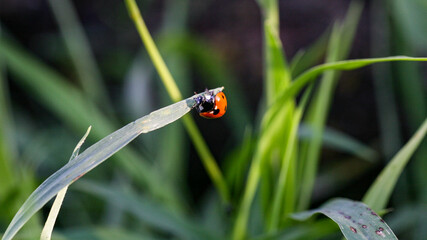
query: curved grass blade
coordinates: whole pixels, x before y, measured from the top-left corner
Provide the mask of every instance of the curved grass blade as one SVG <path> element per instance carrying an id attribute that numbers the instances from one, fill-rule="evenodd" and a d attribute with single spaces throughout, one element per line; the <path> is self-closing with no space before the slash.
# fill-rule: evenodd
<path id="1" fill-rule="evenodd" d="M 424 138 L 427 133 L 427 119 L 425 119 L 422 125 L 418 130 L 408 142 L 394 157 L 387 166 L 383 170 L 369 189 L 363 199 L 363 202 L 370 205 L 375 211 L 381 210 L 385 207 L 396 184 L 396 183 L 404 168 L 415 151 Z"/>
<path id="2" fill-rule="evenodd" d="M 86 130 L 88 125 L 96 126 L 91 132 L 90 138 L 97 141 L 117 129 L 119 125 L 114 120 L 103 113 L 100 108 L 96 107 L 92 101 L 88 101 L 82 92 L 54 70 L 24 50 L 15 42 L 5 37 L 0 37 L 0 54 L 7 64 L 9 70 L 14 77 L 13 80 L 21 86 L 30 95 L 64 122 L 66 126 L 74 130 L 81 131 Z M 170 184 L 166 182 L 160 186 L 160 177 L 156 175 L 153 166 L 144 159 L 133 148 L 129 147 L 124 149 L 118 154 L 114 156 L 114 164 L 128 174 L 139 185 L 143 187 L 147 187 L 147 190 L 160 199 L 166 199 L 170 202 L 174 202 L 176 191 Z"/>
<path id="3" fill-rule="evenodd" d="M 176 82 L 173 78 L 153 40 L 144 21 L 135 0 L 125 0 L 125 1 L 130 17 L 134 22 L 138 32 L 155 67 L 169 95 L 174 102 L 180 101 L 182 97 L 181 93 L 177 86 Z M 185 127 L 197 151 L 208 174 L 221 196 L 224 203 L 229 205 L 230 201 L 230 194 L 224 178 L 214 158 L 196 125 L 194 121 L 190 116 L 187 116 L 182 119 Z"/>
<path id="4" fill-rule="evenodd" d="M 279 104 L 289 98 L 296 95 L 305 86 L 311 81 L 312 81 L 318 76 L 325 71 L 330 70 L 352 70 L 367 66 L 376 63 L 386 62 L 401 61 L 406 61 L 423 62 L 427 61 L 427 58 L 423 57 L 394 56 L 390 57 L 361 59 L 347 60 L 332 62 L 318 65 L 309 69 L 297 77 L 288 88 L 280 93 L 274 102 L 274 104 Z"/>
<path id="5" fill-rule="evenodd" d="M 351 240 L 361 240 L 365 239 L 370 240 L 380 239 L 384 240 L 391 239 L 397 239 L 390 227 L 371 209 L 363 203 L 346 199 L 342 199 L 338 198 L 327 202 L 319 208 L 294 214 L 291 217 L 297 220 L 306 220 L 316 213 L 321 213 L 327 216 L 337 223 L 346 239 Z"/>
<path id="6" fill-rule="evenodd" d="M 323 73 L 318 87 L 313 95 L 313 98 L 308 107 L 303 121 L 312 127 L 314 137 L 307 141 L 303 141 L 300 147 L 300 156 L 298 173 L 299 181 L 301 186 L 298 207 L 299 210 L 304 210 L 308 207 L 313 189 L 317 171 L 322 142 L 321 142 L 332 99 L 341 73 L 338 71 L 329 71 Z M 327 63 L 346 59 L 349 53 L 362 11 L 363 5 L 357 1 L 352 1 L 347 11 L 346 18 L 343 22 L 336 22 L 333 27 L 328 46 L 326 58 Z"/>
<path id="7" fill-rule="evenodd" d="M 296 54 L 291 61 L 290 65 L 290 69 L 293 76 L 297 76 L 309 68 L 320 62 L 322 58 L 325 54 L 327 49 L 328 42 L 331 32 L 331 27 L 328 27 L 320 37 L 306 49 L 299 50 Z"/>
<path id="8" fill-rule="evenodd" d="M 204 84 L 207 86 L 215 85 L 226 86 L 228 92 L 234 93 L 227 96 L 228 101 L 239 108 L 233 108 L 233 111 L 227 112 L 228 117 L 224 120 L 228 121 L 233 130 L 232 133 L 236 138 L 240 138 L 244 132 L 247 124 L 251 123 L 251 118 L 249 115 L 249 108 L 244 96 L 241 86 L 236 84 L 237 81 L 234 75 L 228 66 L 223 62 L 218 51 L 204 40 L 194 35 L 188 34 L 167 34 L 158 39 L 158 45 L 162 47 L 163 51 L 167 52 L 178 51 L 183 53 L 195 68 L 198 74 L 201 74 Z"/>
<path id="9" fill-rule="evenodd" d="M 270 119 L 274 118 L 277 111 L 283 103 L 300 92 L 300 90 L 312 81 L 314 81 L 319 75 L 325 71 L 330 70 L 352 70 L 366 66 L 376 63 L 387 62 L 399 61 L 403 61 L 426 62 L 427 58 L 420 57 L 394 56 L 393 57 L 375 58 L 362 59 L 346 60 L 333 62 L 322 64 L 316 66 L 311 68 L 300 75 L 293 81 L 289 87 L 279 93 L 277 97 L 271 106 L 269 106 L 267 112 L 265 113 L 266 119 Z M 263 125 L 265 125 L 264 120 L 263 121 Z"/>
<path id="10" fill-rule="evenodd" d="M 68 184 L 67 186 L 60 190 L 56 197 L 51 209 L 48 217 L 43 228 L 40 239 L 43 240 L 50 240 L 51 238 L 55 222 L 59 213 L 59 211 L 65 197 L 68 188 Z M 69 162 L 75 159 L 78 155 L 80 149 L 87 137 L 91 129 L 90 125 L 89 127 L 85 134 L 76 146 L 70 158 Z"/>
<path id="11" fill-rule="evenodd" d="M 87 149 L 81 154 L 71 161 L 48 178 L 32 193 L 12 220 L 2 239 L 5 240 L 11 239 L 30 217 L 53 197 L 63 188 L 69 185 L 104 161 L 122 148 L 142 133 L 147 133 L 153 131 L 177 120 L 190 111 L 195 103 L 194 98 L 201 94 L 198 94 L 191 97 L 153 112 L 129 124 L 107 136 Z M 224 89 L 221 87 L 212 90 L 215 94 Z"/>

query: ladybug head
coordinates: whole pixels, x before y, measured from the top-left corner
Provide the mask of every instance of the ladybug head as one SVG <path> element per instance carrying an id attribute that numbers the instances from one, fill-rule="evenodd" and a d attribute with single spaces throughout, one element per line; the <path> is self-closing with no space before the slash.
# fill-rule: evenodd
<path id="1" fill-rule="evenodd" d="M 204 94 L 202 94 L 194 99 L 196 102 L 195 107 L 198 113 L 200 113 L 210 111 L 214 108 L 215 102 L 215 97 L 213 91 L 208 91 L 207 88 Z"/>

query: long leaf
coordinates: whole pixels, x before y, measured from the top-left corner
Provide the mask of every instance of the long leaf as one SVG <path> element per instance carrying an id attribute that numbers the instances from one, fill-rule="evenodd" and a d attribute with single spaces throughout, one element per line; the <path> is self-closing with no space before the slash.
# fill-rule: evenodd
<path id="1" fill-rule="evenodd" d="M 85 98 L 81 91 L 75 87 L 60 75 L 49 67 L 27 53 L 11 41 L 5 38 L 0 38 L 0 53 L 6 61 L 7 65 L 15 77 L 14 80 L 18 83 L 46 107 L 59 117 L 70 127 L 77 130 L 83 130 L 89 125 L 94 126 L 92 138 L 98 140 L 115 130 L 116 124 Z M 154 175 L 151 166 L 145 161 L 141 161 L 141 156 L 136 153 L 132 148 L 127 148 L 116 156 L 119 161 L 114 162 L 135 179 L 137 183 L 148 187 L 149 191 L 163 199 L 173 199 L 165 188 L 160 188 L 158 177 Z"/>
<path id="2" fill-rule="evenodd" d="M 301 145 L 301 153 L 299 161 L 300 162 L 298 175 L 301 187 L 299 203 L 299 209 L 302 210 L 306 209 L 310 201 L 315 180 L 321 147 L 321 142 L 330 106 L 333 96 L 340 74 L 338 71 L 329 71 L 323 73 L 319 88 L 317 88 L 313 99 L 310 104 L 304 120 L 313 130 L 313 137 L 307 141 L 303 141 Z M 345 20 L 341 23 L 336 23 L 333 28 L 328 47 L 326 62 L 332 62 L 344 59 L 348 57 L 349 52 L 359 20 L 363 6 L 360 2 L 352 1 Z"/>
<path id="3" fill-rule="evenodd" d="M 125 0 L 126 5 L 130 16 L 134 22 L 136 27 L 152 61 L 157 70 L 158 73 L 172 100 L 176 102 L 182 99 L 182 95 L 178 88 L 176 83 L 171 74 L 157 48 L 141 15 L 135 0 Z M 229 204 L 230 199 L 228 187 L 220 169 L 196 125 L 194 121 L 190 116 L 185 116 L 183 120 L 184 125 L 199 155 L 206 170 L 222 198 L 224 203 Z"/>
<path id="4" fill-rule="evenodd" d="M 65 186 L 64 188 L 60 190 L 56 197 L 51 209 L 51 210 L 43 228 L 40 240 L 50 240 L 55 222 L 57 217 L 59 213 L 60 208 L 65 197 L 66 191 L 67 193 L 68 186 Z M 71 161 L 78 156 L 79 151 L 81 147 L 88 135 L 91 129 L 91 126 L 90 126 L 80 141 L 79 141 L 72 154 L 69 161 Z"/>
<path id="5" fill-rule="evenodd" d="M 313 131 L 313 137 L 307 141 L 303 141 L 301 145 L 298 174 L 298 179 L 300 183 L 300 195 L 298 203 L 298 210 L 305 210 L 309 204 L 314 183 L 317 171 L 318 161 L 321 148 L 321 141 L 328 111 L 332 96 L 332 93 L 338 80 L 338 71 L 327 71 L 322 76 L 319 88 L 317 88 L 312 101 L 310 103 L 304 121 L 310 126 Z M 326 61 L 329 62 L 340 60 L 340 46 L 342 42 L 342 38 L 344 26 L 340 24 L 335 24 L 332 32 Z"/>
<path id="6" fill-rule="evenodd" d="M 417 131 L 410 140 L 405 145 L 393 158 L 390 162 L 383 170 L 369 189 L 363 199 L 363 203 L 364 202 L 372 207 L 376 211 L 382 210 L 386 205 L 394 188 L 396 183 L 404 168 L 417 148 L 424 138 L 427 132 L 427 119 L 425 119 L 423 123 Z"/>
<path id="7" fill-rule="evenodd" d="M 282 91 L 274 102 L 274 104 L 278 104 L 289 98 L 294 96 L 304 87 L 310 82 L 315 80 L 319 75 L 328 70 L 352 70 L 367 66 L 376 63 L 386 62 L 401 61 L 426 62 L 427 58 L 423 57 L 394 56 L 390 57 L 361 59 L 347 60 L 328 63 L 322 64 L 311 68 L 298 76 L 286 90 Z"/>
<path id="8" fill-rule="evenodd" d="M 147 133 L 153 131 L 177 120 L 190 111 L 195 103 L 194 98 L 201 94 L 198 94 L 186 99 L 153 112 L 129 124 L 107 136 L 87 149 L 81 154 L 56 172 L 47 179 L 32 193 L 12 220 L 3 237 L 4 240 L 11 239 L 30 217 L 53 197 L 63 188 L 69 185 L 88 172 L 107 159 L 126 145 L 142 133 Z M 224 88 L 218 88 L 213 90 L 216 94 Z"/>
<path id="9" fill-rule="evenodd" d="M 295 181 L 294 176 L 296 161 L 296 153 L 298 141 L 298 127 L 307 102 L 311 93 L 312 88 L 310 87 L 304 94 L 300 104 L 293 113 L 290 123 L 290 130 L 288 134 L 283 155 L 282 165 L 279 172 L 277 185 L 275 186 L 270 217 L 270 222 L 268 227 L 273 231 L 277 231 L 280 225 L 280 220 L 287 216 L 289 213 L 294 211 L 295 200 L 294 181 Z"/>
<path id="10" fill-rule="evenodd" d="M 245 97 L 245 93 L 241 86 L 237 85 L 235 77 L 227 66 L 217 50 L 210 45 L 205 40 L 190 34 L 168 34 L 159 39 L 159 45 L 161 45 L 166 53 L 169 51 L 179 51 L 186 55 L 186 56 L 194 67 L 196 72 L 201 75 L 205 85 L 208 86 L 213 85 L 226 86 L 228 92 L 233 93 L 227 96 L 228 102 L 234 106 L 240 106 L 227 113 L 227 120 L 233 129 L 232 134 L 236 137 L 241 137 L 246 126 L 251 123 L 251 119 L 249 116 L 249 107 Z"/>

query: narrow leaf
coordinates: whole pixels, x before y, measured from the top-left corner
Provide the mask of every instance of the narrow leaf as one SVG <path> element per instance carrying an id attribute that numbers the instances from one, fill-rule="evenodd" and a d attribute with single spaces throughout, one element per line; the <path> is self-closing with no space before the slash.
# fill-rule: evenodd
<path id="1" fill-rule="evenodd" d="M 3 237 L 4 240 L 11 239 L 17 232 L 30 218 L 38 210 L 45 204 L 63 188 L 69 185 L 104 161 L 122 148 L 142 133 L 147 133 L 153 131 L 177 120 L 190 111 L 195 103 L 194 98 L 201 94 L 198 94 L 191 97 L 153 112 L 129 124 L 107 136 L 87 149 L 81 154 L 56 172 L 47 179 L 32 193 L 12 220 Z M 210 91 L 217 93 L 224 88 L 218 88 Z"/>
<path id="2" fill-rule="evenodd" d="M 281 92 L 275 100 L 274 104 L 277 104 L 286 100 L 286 99 L 296 95 L 299 91 L 311 81 L 315 80 L 317 76 L 318 76 L 325 71 L 330 70 L 352 70 L 367 66 L 376 63 L 386 62 L 401 61 L 406 61 L 423 62 L 427 61 L 427 58 L 419 57 L 397 56 L 391 56 L 393 57 L 375 58 L 362 59 L 346 60 L 340 61 L 327 63 L 315 66 L 306 71 L 297 77 L 287 89 Z"/>
<path id="3" fill-rule="evenodd" d="M 182 96 L 180 91 L 177 85 L 158 50 L 143 19 L 135 0 L 125 0 L 126 5 L 130 16 L 133 21 L 151 59 L 169 95 L 174 102 L 181 100 Z M 229 204 L 230 199 L 228 187 L 222 174 L 214 158 L 196 125 L 193 119 L 188 116 L 183 118 L 184 125 L 201 159 L 208 174 L 221 196 L 224 203 Z"/>
<path id="4" fill-rule="evenodd" d="M 417 148 L 424 138 L 427 132 L 427 119 L 425 119 L 422 125 L 418 130 L 408 142 L 394 157 L 387 166 L 383 170 L 369 189 L 363 199 L 363 203 L 364 202 L 372 207 L 376 212 L 386 207 L 387 203 L 394 188 L 398 179 L 409 160 Z"/>
<path id="5" fill-rule="evenodd" d="M 54 226 L 56 220 L 63 201 L 68 188 L 68 184 L 58 193 L 56 198 L 53 204 L 50 212 L 42 231 L 40 240 L 47 240 L 51 239 L 52 234 Z M 70 162 L 74 160 L 78 155 L 80 148 L 84 142 L 88 135 L 91 129 L 91 125 L 82 138 L 78 143 L 75 148 L 69 161 Z"/>

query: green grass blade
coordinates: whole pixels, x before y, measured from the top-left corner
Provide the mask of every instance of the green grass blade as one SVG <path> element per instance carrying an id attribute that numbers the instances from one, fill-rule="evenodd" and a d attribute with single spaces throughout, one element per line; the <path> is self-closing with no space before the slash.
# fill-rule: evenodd
<path id="1" fill-rule="evenodd" d="M 274 118 L 268 123 L 268 127 L 264 128 L 258 141 L 254 155 L 251 162 L 245 188 L 236 219 L 233 231 L 233 239 L 245 239 L 247 232 L 247 224 L 249 219 L 252 203 L 255 197 L 260 181 L 262 171 L 267 169 L 269 163 L 268 161 L 272 148 L 276 146 L 280 139 L 280 137 L 284 137 L 284 128 L 288 127 L 284 124 L 291 115 L 286 110 L 286 104 L 281 104 Z M 268 196 L 264 196 L 265 203 L 269 200 Z M 266 180 L 262 182 L 266 185 Z M 265 189 L 264 187 L 264 191 L 269 191 Z M 263 195 L 269 195 L 268 193 Z"/>
<path id="2" fill-rule="evenodd" d="M 394 90 L 396 88 L 394 78 L 393 76 L 391 63 L 385 63 L 372 66 L 373 79 L 375 90 L 375 97 L 377 108 L 377 114 L 380 131 L 380 140 L 382 155 L 387 159 L 391 159 L 393 156 L 403 143 L 401 133 L 399 130 L 401 125 L 398 113 L 397 99 Z M 378 1 L 374 1 L 371 12 L 371 16 L 373 24 L 371 30 L 371 51 L 373 57 L 392 55 L 390 48 L 391 40 L 388 36 L 390 33 L 390 25 L 388 22 L 389 17 L 387 15 L 383 2 Z M 382 31 L 378 31 L 378 29 L 382 29 Z"/>
<path id="3" fill-rule="evenodd" d="M 59 213 L 62 204 L 65 197 L 66 191 L 67 193 L 68 186 L 65 187 L 59 191 L 50 211 L 47 219 L 43 228 L 40 239 L 43 240 L 50 240 L 51 238 L 55 222 Z M 71 161 L 78 156 L 78 155 L 80 148 L 84 142 L 88 135 L 91 129 L 91 126 L 90 126 L 81 140 L 80 140 L 75 148 L 69 161 Z"/>
<path id="4" fill-rule="evenodd" d="M 284 150 L 278 146 L 286 141 L 284 139 L 291 138 L 292 129 L 282 122 L 291 122 L 294 109 L 294 101 L 283 101 L 278 107 L 274 109 L 273 114 L 265 115 L 261 129 L 261 137 L 259 138 L 258 145 L 249 170 L 247 182 L 235 222 L 232 238 L 236 240 L 244 239 L 248 233 L 247 229 L 247 225 L 251 210 L 251 206 L 259 184 L 262 183 L 261 187 L 260 196 L 262 200 L 264 211 L 268 211 L 271 207 L 267 206 L 272 192 L 273 180 L 268 177 L 271 172 L 271 151 L 277 150 L 281 156 Z M 290 83 L 290 71 L 285 56 L 280 38 L 279 29 L 279 6 L 277 0 L 262 0 L 258 2 L 263 16 L 264 40 L 264 54 L 265 58 L 264 67 L 264 72 L 265 96 L 267 105 L 271 105 L 278 93 L 287 88 Z M 289 169 L 290 163 L 284 168 L 286 173 Z M 273 119 L 271 116 L 277 113 L 277 117 Z M 289 163 L 291 159 L 284 159 Z"/>
<path id="5" fill-rule="evenodd" d="M 89 181 L 85 181 L 76 184 L 77 189 L 87 193 L 96 195 L 104 199 L 111 199 L 115 207 L 121 208 L 141 221 L 157 230 L 160 230 L 173 235 L 181 239 L 222 239 L 214 234 L 213 234 L 207 230 L 199 223 L 190 220 L 184 216 L 171 212 L 147 198 L 143 198 L 130 191 L 125 191 L 120 188 L 112 188 L 111 186 Z"/>
<path id="6" fill-rule="evenodd" d="M 12 184 L 14 180 L 13 168 L 12 161 L 14 159 L 16 146 L 14 146 L 15 140 L 12 133 L 14 128 L 13 123 L 10 107 L 8 92 L 8 85 L 5 78 L 5 73 L 4 60 L 0 55 L 0 122 L 0 185 L 0 196 L 5 196 L 5 193 Z"/>
<path id="7" fill-rule="evenodd" d="M 11 219 L 22 203 L 35 187 L 36 181 L 33 172 L 27 166 L 18 164 L 17 158 L 18 154 L 17 149 L 17 142 L 15 138 L 16 130 L 9 97 L 9 90 L 8 83 L 6 79 L 6 60 L 3 55 L 0 55 L 0 127 L 0 206 L 8 206 L 0 210 L 1 221 L 6 222 Z M 23 230 L 33 237 L 37 237 L 38 234 L 32 234 L 41 229 L 40 215 L 31 219 Z M 2 34 L 0 26 L 0 40 Z"/>
<path id="8" fill-rule="evenodd" d="M 280 30 L 279 7 L 277 0 L 259 0 L 259 6 L 263 16 L 264 46 L 264 72 L 265 94 L 267 105 L 270 105 L 275 98 L 277 93 L 288 85 L 290 81 L 290 73 L 287 64 L 279 33 Z"/>
<path id="9" fill-rule="evenodd" d="M 171 98 L 175 102 L 181 100 L 182 98 L 181 94 L 173 78 L 161 56 L 150 34 L 140 13 L 138 6 L 134 0 L 125 0 L 131 19 L 133 20 L 142 40 L 159 75 Z M 183 118 L 184 124 L 189 135 L 210 177 L 222 198 L 223 202 L 228 204 L 230 199 L 229 192 L 226 182 L 214 158 L 206 144 L 194 121 L 189 115 Z"/>
<path id="10" fill-rule="evenodd" d="M 396 183 L 404 168 L 417 148 L 420 144 L 424 138 L 427 132 L 427 119 L 425 119 L 423 123 L 416 132 L 413 136 L 405 145 L 393 158 L 380 174 L 364 196 L 363 201 L 376 211 L 383 210 L 381 209 L 385 208 L 391 195 Z"/>
<path id="11" fill-rule="evenodd" d="M 231 191 L 233 193 L 238 197 L 244 187 L 246 177 L 246 173 L 252 156 L 254 151 L 256 142 L 250 127 L 247 128 L 243 137 L 243 141 L 226 157 L 224 163 L 225 175 Z"/>
<path id="12" fill-rule="evenodd" d="M 249 171 L 245 189 L 244 192 L 243 197 L 238 210 L 234 226 L 233 231 L 232 239 L 236 240 L 245 239 L 247 228 L 247 223 L 249 218 L 251 205 L 257 189 L 261 172 L 260 173 L 261 158 L 259 153 L 255 153 L 255 155 L 252 160 Z M 265 148 L 267 144 L 259 144 L 263 148 Z"/>
<path id="13" fill-rule="evenodd" d="M 358 202 L 345 199 L 334 199 L 326 203 L 319 208 L 304 212 L 293 214 L 293 218 L 299 220 L 306 220 L 314 214 L 317 213 L 321 213 L 332 219 L 334 221 L 339 225 L 341 231 L 347 240 L 377 239 L 397 239 L 393 232 L 387 224 L 371 209 L 366 205 L 361 202 Z"/>
<path id="14" fill-rule="evenodd" d="M 189 34 L 174 35 L 169 34 L 166 36 L 162 36 L 159 40 L 159 44 L 164 48 L 166 53 L 169 50 L 181 51 L 195 67 L 195 71 L 202 76 L 203 80 L 207 86 L 213 85 L 216 86 L 226 86 L 227 92 L 230 92 L 227 95 L 228 102 L 232 104 L 232 106 L 239 106 L 237 109 L 233 107 L 233 111 L 227 112 L 227 118 L 223 120 L 228 121 L 233 130 L 232 133 L 237 138 L 243 134 L 246 125 L 241 123 L 250 123 L 251 119 L 249 115 L 249 107 L 245 99 L 245 94 L 242 90 L 241 86 L 238 85 L 236 80 L 229 68 L 226 65 L 216 49 L 215 49 L 204 40 Z"/>
<path id="15" fill-rule="evenodd" d="M 304 121 L 309 125 L 313 131 L 313 137 L 307 142 L 302 142 L 298 173 L 298 179 L 300 183 L 300 193 L 298 204 L 298 209 L 303 210 L 307 208 L 310 202 L 312 191 L 317 171 L 318 160 L 321 146 L 321 141 L 328 111 L 329 105 L 331 101 L 332 93 L 335 87 L 337 79 L 337 72 L 333 71 L 327 71 L 322 77 L 320 85 L 316 92 L 312 102 L 310 104 Z M 339 47 L 334 46 L 340 46 L 343 26 L 336 24 L 331 35 L 328 52 L 327 61 L 335 61 L 339 59 Z"/>
<path id="16" fill-rule="evenodd" d="M 94 126 L 90 139 L 99 140 L 116 129 L 114 122 L 100 111 L 92 102 L 88 101 L 82 93 L 59 74 L 28 54 L 12 42 L 4 38 L 0 38 L 0 53 L 4 58 L 9 68 L 15 77 L 14 80 L 20 84 L 39 101 L 59 117 L 74 130 L 85 129 L 89 125 Z M 158 175 L 154 172 L 152 167 L 145 161 L 141 161 L 141 155 L 139 155 L 131 148 L 126 148 L 118 154 L 115 163 L 135 179 L 137 183 L 145 187 L 157 197 L 171 201 L 175 199 L 173 196 L 174 189 L 164 184 L 160 187 L 160 180 Z"/>
<path id="17" fill-rule="evenodd" d="M 311 45 L 310 45 L 308 49 L 297 52 L 297 53 L 290 63 L 291 67 L 292 76 L 297 76 L 309 68 L 320 62 L 320 61 L 325 54 L 327 49 L 328 41 L 331 29 L 329 28 Z"/>
<path id="18" fill-rule="evenodd" d="M 301 149 L 299 172 L 299 179 L 301 187 L 300 192 L 299 204 L 298 208 L 302 210 L 307 208 L 310 201 L 315 179 L 317 172 L 317 168 L 322 142 L 321 142 L 332 98 L 339 76 L 339 72 L 335 71 L 326 71 L 322 77 L 320 85 L 315 94 L 314 98 L 309 107 L 305 122 L 313 129 L 313 138 L 302 144 Z M 326 62 L 333 62 L 346 58 L 349 52 L 362 10 L 362 5 L 354 1 L 350 6 L 345 21 L 339 24 L 335 24 L 333 28 L 328 47 Z"/>
<path id="19" fill-rule="evenodd" d="M 182 141 L 185 137 L 186 133 L 184 128 L 179 127 L 173 128 L 166 128 L 159 132 L 159 143 L 155 143 L 155 147 L 153 146 L 156 156 L 156 164 L 162 175 L 166 180 L 172 184 L 174 188 L 179 189 L 178 193 L 184 193 L 183 189 L 186 189 L 183 179 L 185 179 L 185 172 L 187 164 L 187 155 L 190 143 L 186 141 Z M 189 13 L 189 9 L 190 5 L 188 0 L 178 1 L 170 0 L 166 2 L 162 18 L 161 35 L 168 39 L 174 39 L 174 35 L 183 34 L 187 31 Z M 188 58 L 179 50 L 173 49 L 170 51 L 164 51 L 164 59 L 172 74 L 177 79 L 183 80 L 178 82 L 183 93 L 191 93 L 194 88 L 191 81 L 185 81 L 190 78 L 190 66 Z M 161 102 L 165 104 L 170 103 L 170 96 L 165 92 L 161 92 Z M 149 56 L 143 55 L 148 60 L 146 66 L 152 68 L 150 62 Z M 165 49 L 163 42 L 158 41 L 159 49 Z M 135 64 L 137 68 L 141 68 L 141 64 Z M 184 198 L 184 194 L 181 196 L 175 196 Z M 219 84 L 216 86 L 225 86 Z"/>
<path id="20" fill-rule="evenodd" d="M 295 153 L 298 139 L 297 135 L 299 126 L 306 102 L 311 91 L 307 91 L 304 95 L 302 102 L 298 108 L 294 112 L 291 120 L 291 124 L 289 127 L 290 131 L 287 137 L 286 143 L 284 147 L 284 152 L 282 161 L 282 165 L 279 173 L 277 185 L 275 187 L 274 193 L 272 201 L 272 206 L 270 218 L 270 222 L 268 227 L 270 231 L 278 231 L 280 224 L 280 220 L 282 219 L 294 210 L 294 198 L 295 192 L 289 191 L 287 195 L 285 191 L 292 188 L 293 184 L 290 184 L 290 180 L 293 172 L 294 172 L 295 160 L 296 162 Z M 288 199 L 288 201 L 284 201 L 284 199 Z"/>
<path id="21" fill-rule="evenodd" d="M 156 68 L 165 87 L 171 98 L 175 102 L 179 101 L 183 98 L 171 74 L 163 60 L 153 40 L 143 19 L 140 13 L 139 9 L 134 0 L 125 0 L 126 5 L 128 9 L 130 17 L 134 22 L 137 29 L 143 42 L 146 47 L 147 51 L 150 56 L 153 63 Z"/>
<path id="22" fill-rule="evenodd" d="M 427 47 L 425 43 L 427 39 L 427 33 L 424 31 L 419 31 L 427 28 L 427 17 L 425 13 L 427 10 L 427 3 L 423 0 L 415 0 L 407 1 L 391 0 L 393 1 L 387 2 L 390 18 L 394 23 L 397 31 L 401 32 L 405 37 L 408 44 L 412 45 L 415 49 L 423 51 L 427 49 Z M 395 36 L 391 36 L 392 39 Z M 401 46 L 395 46 L 398 48 Z"/>
<path id="23" fill-rule="evenodd" d="M 107 159 L 126 145 L 142 133 L 147 133 L 153 131 L 177 120 L 190 111 L 195 103 L 194 98 L 199 95 L 195 95 L 191 97 L 153 112 L 129 124 L 107 136 L 87 149 L 85 151 L 56 172 L 47 179 L 32 193 L 12 220 L 3 237 L 4 240 L 11 239 L 30 217 L 63 188 L 69 185 Z M 215 94 L 222 90 L 222 87 L 213 90 Z"/>
<path id="24" fill-rule="evenodd" d="M 423 0 L 401 1 L 391 0 L 387 6 L 387 14 L 390 27 L 389 41 L 391 42 L 390 52 L 398 54 L 413 55 L 418 52 L 425 53 L 427 49 L 426 43 L 427 39 L 427 35 L 424 30 L 427 26 L 427 17 L 425 13 L 427 10 L 427 3 Z M 418 66 L 407 63 L 394 63 L 392 69 L 394 76 L 393 80 L 396 85 L 394 89 L 399 100 L 399 105 L 404 112 L 404 120 L 408 125 L 410 133 L 415 131 L 427 115 L 427 93 L 425 90 L 425 71 Z M 404 179 L 412 179 L 417 189 L 414 190 L 417 200 L 421 202 L 427 202 L 427 189 L 424 185 L 427 181 L 427 175 L 424 173 L 427 168 L 427 161 L 424 160 L 427 155 L 427 142 L 424 142 L 414 156 L 413 163 L 410 168 L 410 177 L 404 177 Z M 403 144 L 399 144 L 392 154 Z M 406 181 L 401 181 L 401 187 Z M 411 184 L 407 180 L 406 184 Z"/>
<path id="25" fill-rule="evenodd" d="M 286 111 L 279 111 L 269 124 L 269 127 L 266 127 L 259 138 L 257 143 L 255 152 L 250 165 L 245 187 L 243 195 L 237 214 L 233 230 L 233 234 L 232 239 L 245 239 L 247 232 L 247 224 L 249 219 L 252 203 L 255 197 L 260 181 L 261 173 L 263 166 L 263 162 L 265 162 L 268 156 L 268 154 L 274 144 L 274 142 L 277 138 L 278 129 L 282 127 L 287 115 L 286 116 Z"/>
<path id="26" fill-rule="evenodd" d="M 304 121 L 313 129 L 313 138 L 303 143 L 301 149 L 299 172 L 299 180 L 301 185 L 299 203 L 299 209 L 303 210 L 307 208 L 310 201 L 315 179 L 317 172 L 317 168 L 322 142 L 321 142 L 330 106 L 338 79 L 340 73 L 336 71 L 326 71 L 322 77 L 320 85 L 315 94 L 313 100 L 310 105 Z M 362 10 L 362 6 L 359 2 L 353 1 L 349 8 L 346 18 L 343 23 L 335 24 L 333 28 L 328 47 L 326 62 L 333 62 L 347 58 L 359 20 Z"/>
<path id="27" fill-rule="evenodd" d="M 310 82 L 315 80 L 319 75 L 328 70 L 345 70 L 345 71 L 357 69 L 363 67 L 377 63 L 398 61 L 421 62 L 426 62 L 427 58 L 423 57 L 394 56 L 391 57 L 377 58 L 362 59 L 346 60 L 322 64 L 311 68 L 300 75 L 296 78 L 288 88 L 280 93 L 276 99 L 273 104 L 278 104 L 294 96 L 304 87 Z"/>
<path id="28" fill-rule="evenodd" d="M 68 50 L 70 56 L 79 77 L 78 78 L 86 96 L 88 97 L 101 106 L 110 107 L 109 101 L 106 90 L 95 60 L 88 40 L 81 25 L 80 24 L 72 2 L 68 0 L 50 0 L 49 4 L 61 30 L 62 37 Z"/>
<path id="29" fill-rule="evenodd" d="M 379 155 L 376 150 L 368 146 L 348 135 L 344 133 L 326 126 L 323 133 L 322 140 L 323 146 L 332 149 L 349 153 L 362 159 L 367 161 L 372 162 L 378 159 Z M 313 134 L 311 128 L 307 125 L 304 124 L 300 126 L 299 134 L 299 138 L 303 140 L 311 139 Z"/>
<path id="30" fill-rule="evenodd" d="M 267 83 L 267 104 L 270 104 L 277 95 L 281 90 L 285 89 L 290 82 L 290 72 L 287 66 L 279 36 L 278 35 L 277 30 L 274 29 L 273 25 L 268 22 L 268 20 L 265 20 L 264 28 L 266 45 L 265 50 L 266 59 L 265 66 L 265 80 Z"/>

